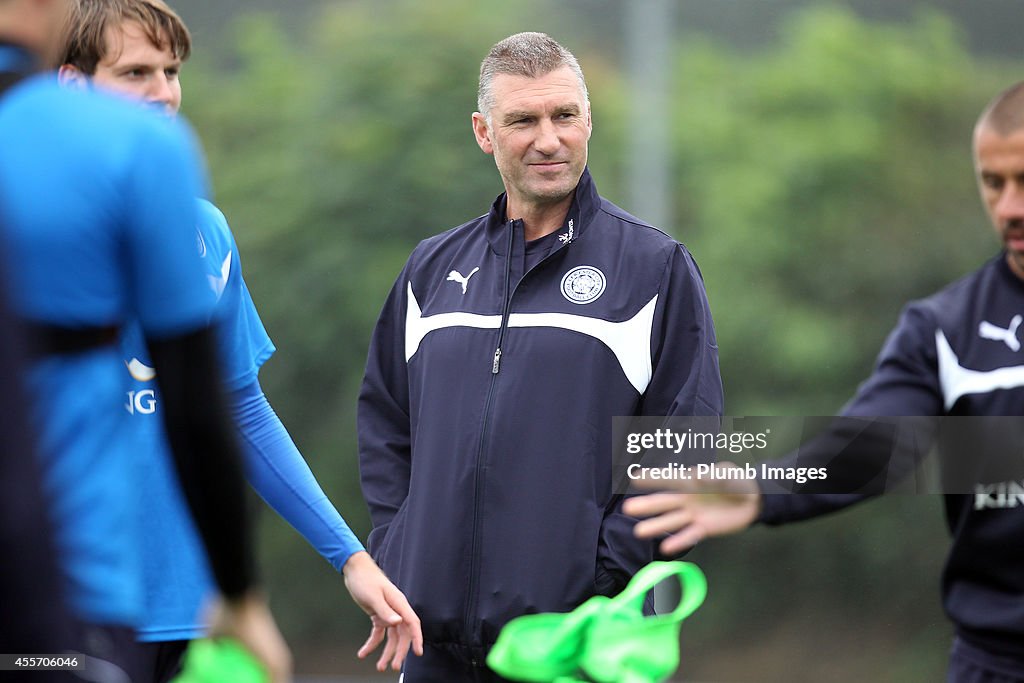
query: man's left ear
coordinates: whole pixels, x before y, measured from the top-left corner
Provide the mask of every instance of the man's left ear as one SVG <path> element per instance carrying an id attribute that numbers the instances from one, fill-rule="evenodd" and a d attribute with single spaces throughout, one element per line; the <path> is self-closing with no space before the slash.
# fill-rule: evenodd
<path id="1" fill-rule="evenodd" d="M 78 68 L 69 64 L 64 64 L 58 70 L 58 82 L 65 87 L 75 88 L 84 90 L 88 88 L 89 80 L 88 76 Z"/>

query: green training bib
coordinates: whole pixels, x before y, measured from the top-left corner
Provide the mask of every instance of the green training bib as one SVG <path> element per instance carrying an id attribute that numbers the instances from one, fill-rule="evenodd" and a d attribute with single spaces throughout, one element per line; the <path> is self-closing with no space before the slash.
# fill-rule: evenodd
<path id="1" fill-rule="evenodd" d="M 194 641 L 188 646 L 182 673 L 174 679 L 172 683 L 267 683 L 269 677 L 261 665 L 247 650 L 233 639 L 202 639 Z"/>
<path id="2" fill-rule="evenodd" d="M 509 679 L 542 683 L 580 683 L 584 681 L 603 683 L 657 683 L 670 677 L 679 666 L 679 632 L 682 622 L 702 604 L 706 596 L 707 586 L 704 574 L 695 564 L 684 562 L 653 562 L 636 574 L 624 590 L 614 599 L 596 595 L 571 612 L 563 614 L 548 613 L 523 616 L 510 621 L 502 630 L 487 659 L 487 664 L 500 675 Z M 673 611 L 664 615 L 644 616 L 643 605 L 646 595 L 657 583 L 675 576 L 681 584 L 682 598 Z"/>

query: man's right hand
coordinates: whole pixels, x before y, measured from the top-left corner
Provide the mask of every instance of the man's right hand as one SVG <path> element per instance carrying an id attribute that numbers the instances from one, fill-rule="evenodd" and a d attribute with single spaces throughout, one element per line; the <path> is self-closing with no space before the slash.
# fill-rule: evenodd
<path id="1" fill-rule="evenodd" d="M 755 480 L 726 479 L 722 480 L 643 480 L 636 483 L 639 487 L 659 490 L 657 492 L 629 498 L 623 503 L 623 511 L 628 515 L 644 519 L 635 525 L 634 534 L 640 538 L 652 538 L 669 534 L 660 544 L 661 553 L 668 556 L 675 555 L 691 547 L 704 538 L 732 534 L 745 530 L 757 519 L 761 508 L 761 495 Z M 716 468 L 737 467 L 732 462 L 716 463 Z"/>
<path id="2" fill-rule="evenodd" d="M 420 621 L 405 596 L 384 574 L 366 551 L 355 552 L 343 566 L 345 584 L 355 602 L 371 619 L 371 633 L 356 655 L 360 658 L 365 658 L 386 639 L 386 643 L 376 667 L 378 671 L 384 672 L 389 664 L 393 670 L 399 671 L 410 650 L 420 657 L 423 653 L 423 641 Z"/>

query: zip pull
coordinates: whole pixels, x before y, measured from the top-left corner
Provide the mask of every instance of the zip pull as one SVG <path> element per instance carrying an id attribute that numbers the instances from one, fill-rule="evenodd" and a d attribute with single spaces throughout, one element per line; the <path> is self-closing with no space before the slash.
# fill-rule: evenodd
<path id="1" fill-rule="evenodd" d="M 499 346 L 495 352 L 493 360 L 492 370 L 492 374 L 498 374 L 500 364 L 501 350 Z"/>

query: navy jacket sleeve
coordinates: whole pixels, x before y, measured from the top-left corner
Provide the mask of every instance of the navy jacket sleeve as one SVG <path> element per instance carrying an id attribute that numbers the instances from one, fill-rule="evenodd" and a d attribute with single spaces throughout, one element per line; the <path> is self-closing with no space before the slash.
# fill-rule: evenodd
<path id="1" fill-rule="evenodd" d="M 399 276 L 387 299 L 372 336 L 364 378 L 358 401 L 357 424 L 361 485 L 369 510 L 373 528 L 367 540 L 367 549 L 376 559 L 389 525 L 408 495 L 411 466 L 411 451 L 408 376 L 404 345 L 405 335 L 406 285 L 411 267 L 411 260 Z"/>
<path id="2" fill-rule="evenodd" d="M 719 366 L 717 345 L 712 318 L 701 274 L 691 255 L 682 245 L 677 245 L 668 257 L 658 297 L 651 342 L 652 373 L 650 382 L 641 400 L 640 414 L 652 416 L 721 416 L 724 409 L 724 398 Z M 622 495 L 613 497 L 602 524 L 599 554 L 599 572 L 609 573 L 623 583 L 655 557 L 655 543 L 639 541 L 632 535 L 636 519 L 621 513 Z"/>
<path id="3" fill-rule="evenodd" d="M 641 414 L 652 416 L 721 416 L 724 409 L 724 398 L 718 358 L 718 348 L 710 309 L 701 273 L 691 255 L 682 245 L 678 245 L 669 257 L 659 294 L 651 340 L 652 378 L 642 399 Z"/>
<path id="4" fill-rule="evenodd" d="M 905 308 L 895 329 L 890 334 L 878 358 L 874 371 L 840 412 L 841 416 L 858 417 L 901 416 L 938 416 L 944 413 L 942 394 L 939 380 L 935 341 L 936 323 L 933 315 L 923 304 L 913 303 Z M 765 494 L 759 521 L 774 525 L 810 518 L 841 509 L 870 497 L 866 494 L 822 493 L 793 495 L 781 494 Z M 813 466 L 815 462 L 827 463 L 835 454 L 812 448 L 801 447 L 799 464 Z M 794 453 L 778 464 L 783 465 L 797 457 Z M 764 492 L 766 487 L 764 482 L 759 484 Z"/>

